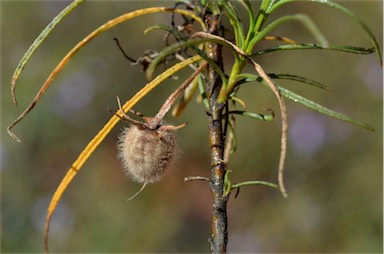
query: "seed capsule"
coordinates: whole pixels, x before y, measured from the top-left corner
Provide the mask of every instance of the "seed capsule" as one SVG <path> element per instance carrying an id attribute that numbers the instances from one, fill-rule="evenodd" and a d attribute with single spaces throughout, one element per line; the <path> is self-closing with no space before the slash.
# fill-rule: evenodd
<path id="1" fill-rule="evenodd" d="M 121 161 L 126 175 L 136 182 L 147 184 L 159 181 L 166 169 L 171 165 L 175 158 L 176 150 L 176 134 L 173 132 L 159 129 L 157 130 L 153 130 L 144 125 L 135 125 L 125 128 L 119 137 L 118 146 L 118 157 Z"/>

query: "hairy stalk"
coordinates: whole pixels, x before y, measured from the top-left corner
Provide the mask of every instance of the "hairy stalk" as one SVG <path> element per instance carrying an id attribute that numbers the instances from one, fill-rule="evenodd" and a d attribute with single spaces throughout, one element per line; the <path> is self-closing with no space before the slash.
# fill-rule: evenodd
<path id="1" fill-rule="evenodd" d="M 211 253 L 225 253 L 228 240 L 227 227 L 227 209 L 226 211 L 228 197 L 224 193 L 224 178 L 225 174 L 224 155 L 224 136 L 222 122 L 222 115 L 225 104 L 218 102 L 218 97 L 222 83 L 220 78 L 216 71 L 209 65 L 208 72 L 208 81 L 207 88 L 209 99 L 209 131 L 211 150 L 211 182 L 210 186 L 213 197 L 212 222 L 212 235 L 210 241 Z M 206 49 L 207 55 L 222 69 L 223 65 L 222 61 L 221 46 L 214 43 L 208 43 Z M 209 33 L 217 35 L 219 28 L 219 16 L 211 16 L 209 20 Z"/>

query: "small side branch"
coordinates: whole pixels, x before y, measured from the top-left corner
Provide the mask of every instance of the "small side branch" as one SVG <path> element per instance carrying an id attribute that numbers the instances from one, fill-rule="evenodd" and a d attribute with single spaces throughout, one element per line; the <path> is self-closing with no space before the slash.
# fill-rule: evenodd
<path id="1" fill-rule="evenodd" d="M 195 181 L 205 181 L 209 182 L 210 181 L 209 178 L 200 176 L 188 176 L 190 177 L 185 177 L 184 180 L 184 182 Z"/>

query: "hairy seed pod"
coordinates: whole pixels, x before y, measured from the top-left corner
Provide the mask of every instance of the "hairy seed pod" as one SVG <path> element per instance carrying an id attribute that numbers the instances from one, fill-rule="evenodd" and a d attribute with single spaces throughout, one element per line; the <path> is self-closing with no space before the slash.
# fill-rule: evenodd
<path id="1" fill-rule="evenodd" d="M 125 128 L 119 137 L 118 146 L 118 157 L 122 162 L 126 175 L 136 182 L 147 184 L 159 181 L 164 172 L 173 162 L 176 156 L 176 135 L 174 132 L 163 130 L 153 130 L 144 125 L 132 125 L 129 127 Z"/>

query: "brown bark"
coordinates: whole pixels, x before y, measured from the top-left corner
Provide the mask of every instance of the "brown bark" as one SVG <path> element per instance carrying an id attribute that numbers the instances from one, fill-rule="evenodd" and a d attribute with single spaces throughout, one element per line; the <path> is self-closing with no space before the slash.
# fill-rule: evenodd
<path id="1" fill-rule="evenodd" d="M 208 80 L 207 89 L 210 107 L 209 110 L 209 130 L 211 150 L 211 181 L 210 186 L 213 197 L 212 220 L 212 235 L 210 241 L 211 253 L 225 253 L 228 240 L 227 227 L 227 202 L 228 198 L 224 194 L 224 178 L 225 174 L 224 155 L 224 141 L 225 135 L 223 132 L 222 119 L 223 111 L 225 104 L 218 103 L 218 96 L 222 83 L 220 78 L 214 68 L 208 67 Z M 209 43 L 206 48 L 206 52 L 209 57 L 216 62 L 219 67 L 223 69 L 221 46 L 213 43 Z M 208 19 L 209 33 L 217 35 L 220 29 L 219 18 L 218 16 L 212 16 Z"/>

